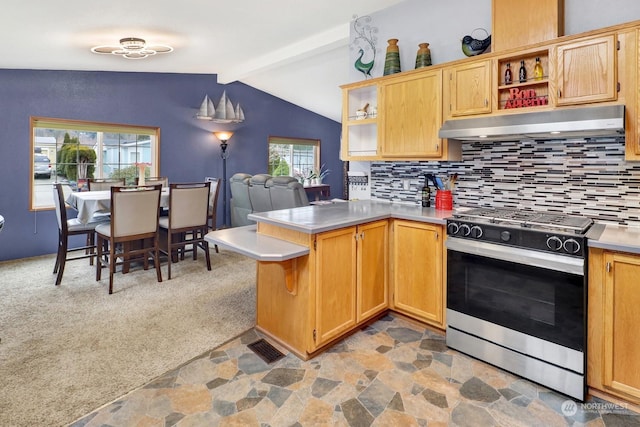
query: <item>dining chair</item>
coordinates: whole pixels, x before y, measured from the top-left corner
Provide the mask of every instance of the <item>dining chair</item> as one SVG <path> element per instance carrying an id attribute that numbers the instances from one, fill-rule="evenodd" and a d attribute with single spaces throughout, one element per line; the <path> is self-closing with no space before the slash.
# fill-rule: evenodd
<path id="1" fill-rule="evenodd" d="M 65 199 L 64 185 L 56 182 L 53 186 L 53 196 L 58 226 L 59 237 L 57 255 L 54 267 L 53 273 L 57 274 L 55 285 L 60 285 L 63 275 L 66 261 L 76 260 L 89 258 L 91 266 L 93 264 L 93 260 L 96 255 L 95 250 L 95 229 L 97 225 L 108 223 L 109 218 L 98 218 L 85 224 L 75 218 L 69 219 L 67 213 Z M 82 246 L 75 246 L 69 249 L 69 241 L 71 236 L 77 236 L 80 235 L 85 235 L 85 244 Z M 84 251 L 84 255 L 74 255 L 75 252 Z"/>
<path id="2" fill-rule="evenodd" d="M 161 184 L 163 188 L 165 188 L 169 187 L 169 184 L 168 177 L 145 177 L 144 182 L 145 180 L 145 182 L 144 186 Z M 136 185 L 138 185 L 138 181 L 139 179 L 137 176 L 135 180 Z"/>
<path id="3" fill-rule="evenodd" d="M 161 252 L 167 254 L 168 260 L 168 278 L 171 279 L 171 266 L 173 261 L 178 259 L 178 252 L 187 252 L 186 246 L 193 246 L 190 250 L 193 254 L 193 259 L 197 261 L 197 249 L 201 248 L 204 252 L 208 270 L 211 270 L 210 256 L 208 242 L 203 238 L 208 233 L 210 181 L 198 183 L 171 183 L 169 189 L 169 216 L 160 218 L 159 223 L 161 230 L 166 230 L 167 242 L 166 247 L 161 248 Z"/>
<path id="4" fill-rule="evenodd" d="M 209 203 L 209 230 L 213 231 L 217 229 L 217 208 L 220 185 L 221 180 L 219 178 L 209 177 L 205 177 L 205 182 L 210 182 Z M 217 245 L 215 245 L 215 249 L 216 253 L 220 253 Z"/>
<path id="5" fill-rule="evenodd" d="M 104 191 L 109 189 L 114 186 L 126 186 L 126 178 L 95 178 L 88 180 L 88 191 Z"/>
<path id="6" fill-rule="evenodd" d="M 101 271 L 103 266 L 109 268 L 109 294 L 113 293 L 113 278 L 117 265 L 128 265 L 132 259 L 140 259 L 143 263 L 144 270 L 148 269 L 149 258 L 153 260 L 158 282 L 162 282 L 159 254 L 158 227 L 161 185 L 128 187 L 111 187 L 111 223 L 96 226 L 97 245 L 96 281 L 101 280 Z M 119 264 L 118 259 L 123 259 Z M 108 253 L 104 252 L 108 249 Z"/>

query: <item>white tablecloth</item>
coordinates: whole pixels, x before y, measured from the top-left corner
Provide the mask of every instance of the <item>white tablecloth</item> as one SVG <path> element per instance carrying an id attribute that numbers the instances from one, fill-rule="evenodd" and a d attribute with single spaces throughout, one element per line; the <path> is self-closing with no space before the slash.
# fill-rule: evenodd
<path id="1" fill-rule="evenodd" d="M 79 221 L 86 224 L 96 213 L 110 213 L 110 190 L 98 191 L 74 192 L 70 193 L 65 202 L 78 211 L 77 218 Z M 160 207 L 169 207 L 169 188 L 163 188 L 161 194 Z"/>

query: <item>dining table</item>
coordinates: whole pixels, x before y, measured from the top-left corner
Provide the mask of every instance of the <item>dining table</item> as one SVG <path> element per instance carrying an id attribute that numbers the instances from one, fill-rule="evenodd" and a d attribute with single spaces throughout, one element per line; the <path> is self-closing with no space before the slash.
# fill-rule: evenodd
<path id="1" fill-rule="evenodd" d="M 86 224 L 97 214 L 106 214 L 110 213 L 111 195 L 111 190 L 91 191 L 71 192 L 66 199 L 66 203 L 77 211 L 77 218 L 81 223 Z M 169 188 L 162 188 L 160 202 L 160 208 L 168 208 L 169 204 Z"/>

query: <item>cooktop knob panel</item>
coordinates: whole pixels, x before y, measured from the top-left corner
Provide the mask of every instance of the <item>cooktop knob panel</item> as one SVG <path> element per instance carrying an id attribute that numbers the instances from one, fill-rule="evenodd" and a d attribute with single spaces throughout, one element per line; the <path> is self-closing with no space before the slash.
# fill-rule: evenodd
<path id="1" fill-rule="evenodd" d="M 459 229 L 459 225 L 457 223 L 451 222 L 447 225 L 448 232 L 450 235 L 454 235 L 458 233 Z"/>
<path id="2" fill-rule="evenodd" d="M 478 239 L 482 237 L 483 233 L 483 232 L 482 228 L 476 225 L 475 225 L 471 227 L 470 231 L 471 237 Z"/>
<path id="3" fill-rule="evenodd" d="M 556 236 L 552 236 L 547 239 L 546 244 L 549 249 L 556 251 L 562 249 L 563 245 L 563 243 L 561 239 Z"/>
<path id="4" fill-rule="evenodd" d="M 580 248 L 580 244 L 574 239 L 570 238 L 564 242 L 563 247 L 565 251 L 571 254 L 575 254 L 579 252 Z"/>

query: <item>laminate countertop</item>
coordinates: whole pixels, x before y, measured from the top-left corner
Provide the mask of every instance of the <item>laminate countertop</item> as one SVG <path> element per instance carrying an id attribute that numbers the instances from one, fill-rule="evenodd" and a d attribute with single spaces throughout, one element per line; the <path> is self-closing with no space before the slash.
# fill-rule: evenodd
<path id="1" fill-rule="evenodd" d="M 344 202 L 335 202 L 330 204 L 316 205 L 248 214 L 250 220 L 278 226 L 309 234 L 314 234 L 379 220 L 392 218 L 439 224 L 446 224 L 446 219 L 452 215 L 454 211 L 439 210 L 412 205 L 380 201 L 366 200 Z"/>
<path id="2" fill-rule="evenodd" d="M 606 225 L 603 231 L 597 238 L 589 239 L 588 246 L 597 248 L 640 254 L 640 227 L 636 227 L 612 225 Z"/>

